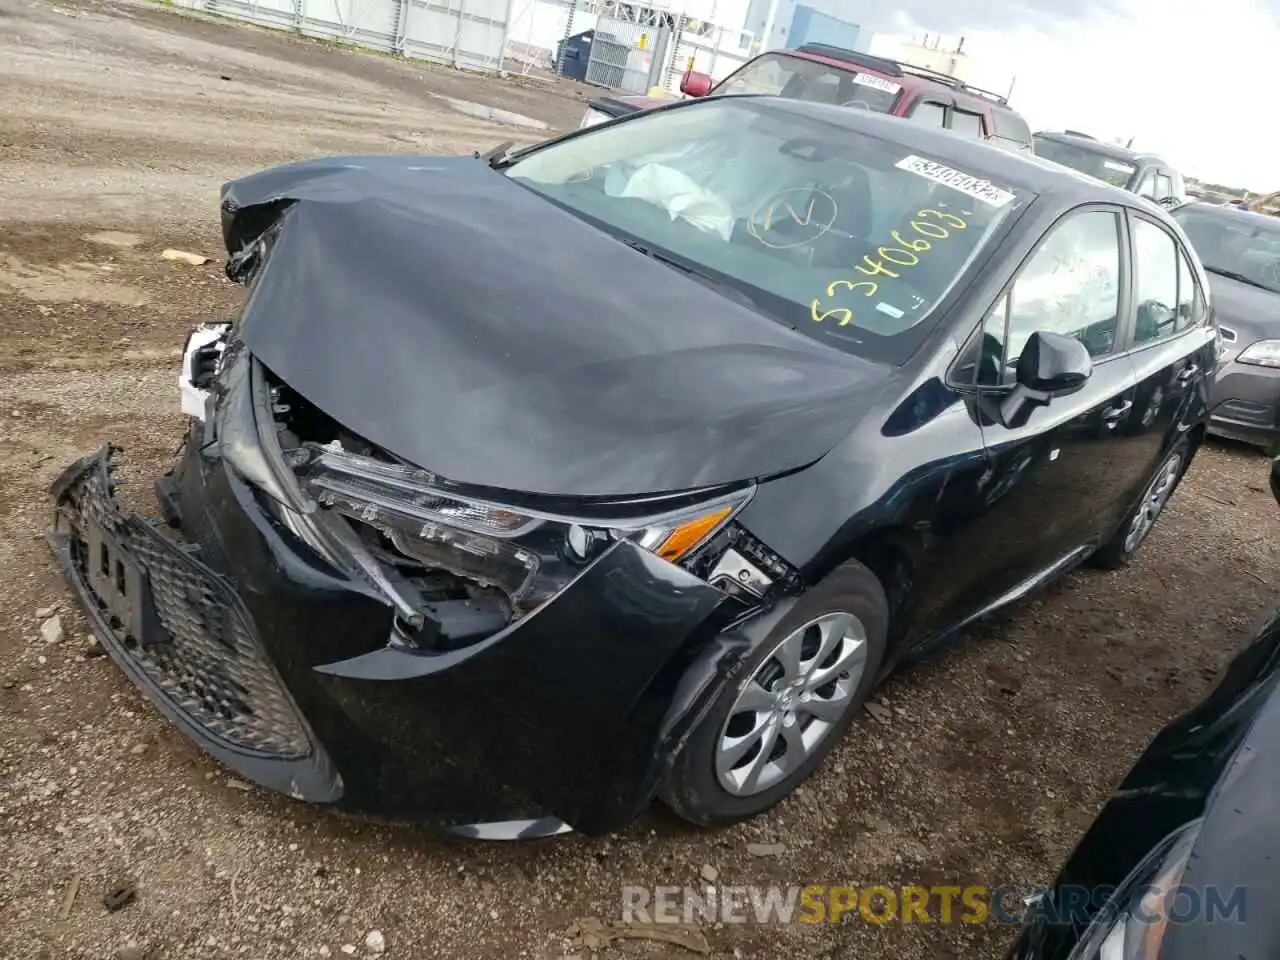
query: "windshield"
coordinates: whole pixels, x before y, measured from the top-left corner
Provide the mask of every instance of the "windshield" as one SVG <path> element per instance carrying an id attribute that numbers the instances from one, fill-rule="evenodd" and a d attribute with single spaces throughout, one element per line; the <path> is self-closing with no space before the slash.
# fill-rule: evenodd
<path id="1" fill-rule="evenodd" d="M 856 107 L 882 113 L 890 113 L 901 90 L 901 85 L 877 74 L 840 68 L 789 55 L 772 53 L 762 55 L 749 62 L 722 82 L 712 91 L 713 95 L 763 94 L 821 103 Z"/>
<path id="2" fill-rule="evenodd" d="M 1015 202 L 1016 194 L 973 171 L 953 169 L 942 156 L 919 157 L 900 145 L 840 126 L 847 111 L 784 104 L 773 98 L 713 98 L 651 112 L 538 149 L 506 170 L 512 179 L 614 234 L 717 284 L 759 310 L 818 339 L 852 353 L 897 364 L 904 362 L 928 333 L 925 317 L 989 244 Z"/>
<path id="3" fill-rule="evenodd" d="M 1115 186 L 1123 188 L 1127 187 L 1136 169 L 1135 164 L 1113 159 L 1083 146 L 1046 138 L 1034 137 L 1034 150 L 1037 155 Z"/>
<path id="4" fill-rule="evenodd" d="M 1213 272 L 1237 275 L 1253 285 L 1280 293 L 1280 220 L 1273 224 L 1267 218 L 1236 214 L 1221 208 L 1202 208 L 1194 204 L 1174 210 L 1171 215 L 1179 222 L 1206 269 Z"/>

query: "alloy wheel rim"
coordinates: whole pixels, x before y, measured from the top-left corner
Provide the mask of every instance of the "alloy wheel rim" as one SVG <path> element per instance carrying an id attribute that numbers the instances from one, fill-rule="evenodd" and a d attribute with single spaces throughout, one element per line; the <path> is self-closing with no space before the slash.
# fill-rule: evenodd
<path id="1" fill-rule="evenodd" d="M 1180 470 L 1182 458 L 1180 454 L 1174 454 L 1162 466 L 1147 488 L 1132 521 L 1124 543 L 1126 553 L 1133 551 L 1143 542 L 1155 523 L 1167 502 Z"/>
<path id="2" fill-rule="evenodd" d="M 858 617 L 839 611 L 818 616 L 789 634 L 765 657 L 741 689 L 721 728 L 715 758 L 717 780 L 728 793 L 746 797 L 768 790 L 792 774 L 817 750 L 849 709 L 864 673 L 867 651 L 866 628 Z"/>

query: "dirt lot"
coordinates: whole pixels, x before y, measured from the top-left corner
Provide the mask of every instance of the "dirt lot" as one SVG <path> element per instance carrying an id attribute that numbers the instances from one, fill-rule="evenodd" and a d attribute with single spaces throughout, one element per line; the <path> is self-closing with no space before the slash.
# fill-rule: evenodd
<path id="1" fill-rule="evenodd" d="M 722 883 L 1045 883 L 1112 786 L 1159 725 L 1193 701 L 1272 598 L 1279 525 L 1260 455 L 1215 443 L 1203 452 L 1136 567 L 1122 574 L 1080 573 L 971 634 L 961 646 L 888 684 L 889 727 L 865 716 L 822 774 L 771 816 L 725 832 L 691 832 L 656 811 L 624 834 L 598 842 L 574 837 L 530 845 L 445 844 L 414 831 L 353 823 L 237 784 L 162 721 L 106 658 L 92 656 L 87 633 L 39 536 L 50 514 L 45 487 L 64 463 L 111 438 L 125 444 L 134 475 L 149 478 L 168 460 L 180 433 L 174 377 L 177 347 L 193 319 L 236 302 L 217 262 L 197 267 L 161 259 L 166 246 L 217 256 L 216 189 L 222 180 L 264 165 L 327 152 L 469 150 L 537 132 L 493 125 L 456 111 L 443 97 L 503 108 L 561 128 L 577 122 L 581 89 L 481 79 L 133 4 L 0 2 L 0 555 L 0 956 L 104 958 L 162 947 L 169 958 L 366 955 L 365 935 L 379 930 L 392 957 L 555 958 L 582 952 L 564 933 L 577 918 L 618 916 L 621 884 L 688 884 L 714 871 Z M 856 924 L 837 927 L 727 925 L 704 930 L 715 957 L 998 957 L 1010 935 L 999 926 Z M 114 914 L 103 909 L 102 889 L 121 876 L 137 878 L 137 902 Z M 627 943 L 607 955 L 691 957 L 676 945 Z M 61 638 L 41 637 L 42 607 L 61 615 Z M 784 844 L 769 857 L 747 844 Z"/>

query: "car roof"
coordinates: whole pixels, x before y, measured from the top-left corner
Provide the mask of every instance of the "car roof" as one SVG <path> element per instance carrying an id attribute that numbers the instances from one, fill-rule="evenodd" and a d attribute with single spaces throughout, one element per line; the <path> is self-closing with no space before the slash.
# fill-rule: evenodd
<path id="1" fill-rule="evenodd" d="M 1158 155 L 1146 152 L 1137 152 L 1121 146 L 1104 142 L 1078 133 L 1047 131 L 1038 131 L 1032 136 L 1040 138 L 1077 146 L 1112 159 L 1133 162 L 1152 161 L 1162 164 L 1166 163 Z"/>
<path id="2" fill-rule="evenodd" d="M 1280 233 L 1280 218 L 1256 211 L 1244 210 L 1234 206 L 1225 206 L 1208 201 L 1192 200 L 1174 207 L 1174 212 L 1191 208 L 1228 221 L 1232 221 L 1248 227 L 1262 227 Z"/>
<path id="3" fill-rule="evenodd" d="M 1031 154 L 1005 150 L 945 129 L 918 124 L 871 111 L 765 95 L 740 95 L 748 98 L 768 101 L 771 109 L 801 115 L 902 146 L 905 154 L 916 152 L 943 161 L 969 174 L 986 178 L 998 185 L 1016 187 L 1033 194 L 1058 197 L 1065 202 L 1112 202 L 1135 206 L 1135 194 Z M 687 102 L 693 104 L 711 102 L 702 100 Z"/>
<path id="4" fill-rule="evenodd" d="M 889 78 L 911 91 L 930 90 L 966 95 L 993 108 L 1012 113 L 1018 112 L 1001 96 L 965 83 L 954 77 L 924 68 L 887 58 L 816 42 L 803 44 L 799 47 L 767 51 L 769 53 L 784 54 L 834 67 L 844 71 L 872 71 Z"/>

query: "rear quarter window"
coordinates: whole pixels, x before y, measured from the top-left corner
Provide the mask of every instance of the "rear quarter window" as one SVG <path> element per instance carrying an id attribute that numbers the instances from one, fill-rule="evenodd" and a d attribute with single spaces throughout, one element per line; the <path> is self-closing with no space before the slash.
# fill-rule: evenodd
<path id="1" fill-rule="evenodd" d="M 1033 141 L 1029 127 L 1023 118 L 1014 111 L 998 109 L 992 109 L 992 116 L 995 126 L 995 135 L 1001 139 L 1012 140 L 1022 143 L 1029 144 Z"/>

